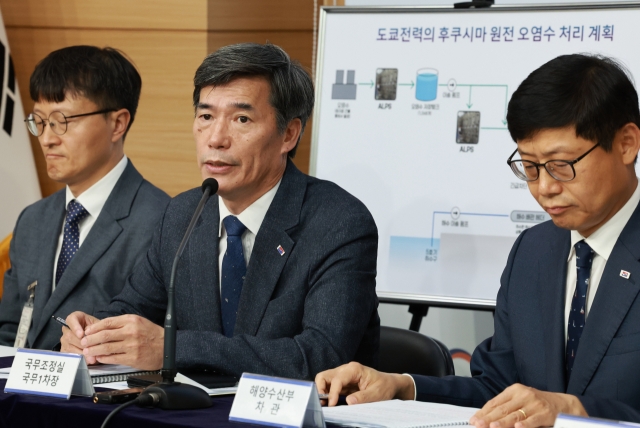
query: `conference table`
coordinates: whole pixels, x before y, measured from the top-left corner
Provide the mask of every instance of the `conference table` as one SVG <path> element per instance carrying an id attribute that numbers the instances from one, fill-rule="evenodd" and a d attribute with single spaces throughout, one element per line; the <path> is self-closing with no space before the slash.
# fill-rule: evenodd
<path id="1" fill-rule="evenodd" d="M 69 400 L 50 397 L 24 394 L 4 393 L 6 379 L 0 379 L 0 428 L 11 427 L 66 428 L 100 428 L 105 418 L 119 405 L 94 404 L 91 397 L 71 396 Z M 213 406 L 205 409 L 187 410 L 168 410 L 141 408 L 135 405 L 126 407 L 111 419 L 107 428 L 124 427 L 146 428 L 193 427 L 240 428 L 259 427 L 260 425 L 232 422 L 228 418 L 235 395 L 210 397 Z M 3 355 L 0 348 L 0 367 L 10 367 L 14 357 Z M 110 390 L 97 386 L 95 388 L 96 392 Z M 9 349 L 13 354 L 14 350 Z"/>
<path id="2" fill-rule="evenodd" d="M 71 396 L 69 400 L 59 398 L 22 394 L 4 393 L 6 379 L 0 379 L 0 428 L 11 427 L 66 428 L 100 428 L 105 418 L 119 405 L 94 404 L 91 397 Z M 231 427 L 238 428 L 259 426 L 251 424 L 232 422 L 227 420 L 235 395 L 223 396 L 211 397 L 212 406 L 206 409 L 188 410 L 168 410 L 141 408 L 135 405 L 125 408 L 112 418 L 107 427 L 163 428 L 176 427 Z M 0 367 L 10 367 L 13 360 L 13 356 L 0 356 Z M 96 392 L 110 390 L 96 386 Z"/>
<path id="3" fill-rule="evenodd" d="M 90 397 L 82 397 L 72 396 L 69 400 L 48 397 L 9 393 L 3 393 L 6 380 L 0 380 L 0 427 L 76 428 L 99 428 L 108 414 L 118 405 L 94 404 Z M 230 422 L 228 418 L 234 396 L 223 396 L 219 397 L 211 397 L 212 406 L 206 409 L 190 410 L 166 410 L 141 408 L 134 405 L 124 409 L 109 422 L 108 427 L 162 428 L 167 427 L 231 427 L 238 428 L 256 426 L 251 424 Z M 96 391 L 107 390 L 96 387 Z"/>

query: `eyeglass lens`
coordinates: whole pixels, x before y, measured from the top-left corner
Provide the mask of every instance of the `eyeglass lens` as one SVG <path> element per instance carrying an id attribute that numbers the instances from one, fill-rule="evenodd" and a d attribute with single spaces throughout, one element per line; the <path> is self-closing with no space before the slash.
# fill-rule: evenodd
<path id="1" fill-rule="evenodd" d="M 575 176 L 575 174 L 571 164 L 564 161 L 549 161 L 544 166 L 548 173 L 554 178 L 560 181 L 571 181 Z M 535 181 L 539 176 L 539 168 L 535 163 L 522 160 L 511 162 L 512 171 L 521 179 L 527 181 Z"/>
<path id="2" fill-rule="evenodd" d="M 65 116 L 60 112 L 54 111 L 49 116 L 46 122 L 48 122 L 51 129 L 56 135 L 63 135 L 67 129 L 67 122 Z M 29 130 L 34 136 L 39 136 L 43 134 L 45 126 L 45 120 L 35 113 L 32 113 L 28 115 L 26 122 Z"/>

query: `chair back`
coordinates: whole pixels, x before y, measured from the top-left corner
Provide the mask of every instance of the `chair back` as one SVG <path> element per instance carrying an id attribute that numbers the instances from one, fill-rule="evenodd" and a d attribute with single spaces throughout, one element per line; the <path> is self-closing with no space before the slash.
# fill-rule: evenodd
<path id="1" fill-rule="evenodd" d="M 406 373 L 441 377 L 455 374 L 452 358 L 447 347 L 439 341 L 414 331 L 384 326 L 381 326 L 380 335 L 380 360 L 379 367 L 380 371 L 392 373 Z"/>

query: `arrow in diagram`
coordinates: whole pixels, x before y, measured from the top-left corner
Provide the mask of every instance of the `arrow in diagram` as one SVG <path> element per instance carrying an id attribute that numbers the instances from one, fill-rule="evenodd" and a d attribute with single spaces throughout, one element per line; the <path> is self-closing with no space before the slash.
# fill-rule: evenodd
<path id="1" fill-rule="evenodd" d="M 468 101 L 466 105 L 469 110 L 473 105 L 472 101 L 473 87 L 488 87 L 501 88 L 505 90 L 504 99 L 504 111 L 502 121 L 503 125 L 507 125 L 506 116 L 508 101 L 508 85 L 500 84 L 458 84 L 452 79 L 446 84 L 441 84 L 438 86 L 444 86 L 453 91 L 457 87 L 469 87 L 469 96 Z M 505 128 L 490 128 L 493 129 L 507 129 Z"/>

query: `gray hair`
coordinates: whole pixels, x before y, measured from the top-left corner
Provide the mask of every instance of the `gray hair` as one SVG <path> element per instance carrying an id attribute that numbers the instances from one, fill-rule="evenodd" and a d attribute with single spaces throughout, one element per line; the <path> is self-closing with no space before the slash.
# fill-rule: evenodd
<path id="1" fill-rule="evenodd" d="M 302 126 L 301 137 L 314 105 L 314 93 L 312 80 L 309 75 L 297 61 L 292 61 L 284 50 L 278 46 L 268 43 L 263 45 L 254 43 L 243 43 L 223 47 L 207 56 L 197 70 L 194 77 L 194 86 L 193 99 L 194 107 L 198 106 L 201 89 L 205 87 L 224 85 L 237 78 L 255 76 L 264 76 L 269 81 L 271 89 L 270 103 L 276 111 L 276 125 L 279 132 L 283 133 L 291 121 L 296 118 L 300 119 Z M 294 158 L 300 139 L 288 154 L 290 158 Z"/>

